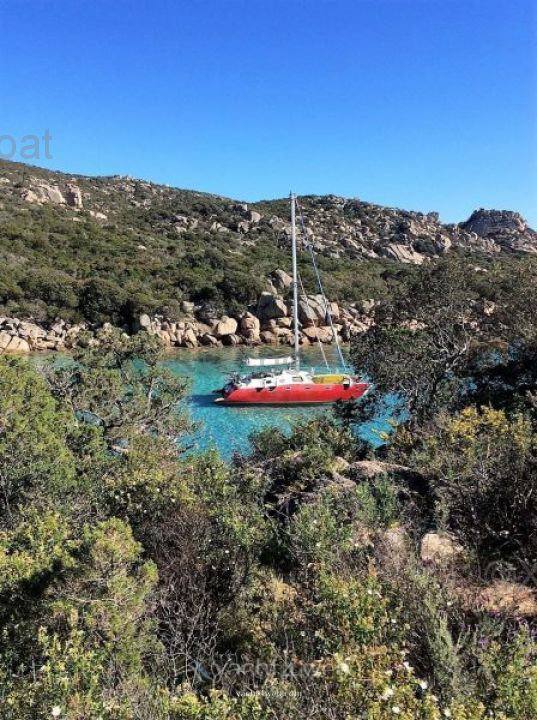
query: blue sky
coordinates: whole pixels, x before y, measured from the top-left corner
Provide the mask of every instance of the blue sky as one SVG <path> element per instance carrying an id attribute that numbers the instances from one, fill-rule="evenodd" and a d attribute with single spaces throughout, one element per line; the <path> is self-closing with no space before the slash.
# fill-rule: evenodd
<path id="1" fill-rule="evenodd" d="M 91 174 L 126 174 L 249 200 L 286 195 L 290 188 L 299 193 L 334 193 L 410 209 L 439 211 L 444 222 L 462 220 L 477 206 L 519 210 L 537 227 L 537 3 L 531 0 L 199 0 L 182 1 L 0 0 L 0 135 L 9 134 L 19 142 L 23 135 L 50 131 L 52 159 L 36 163 L 56 169 Z"/>

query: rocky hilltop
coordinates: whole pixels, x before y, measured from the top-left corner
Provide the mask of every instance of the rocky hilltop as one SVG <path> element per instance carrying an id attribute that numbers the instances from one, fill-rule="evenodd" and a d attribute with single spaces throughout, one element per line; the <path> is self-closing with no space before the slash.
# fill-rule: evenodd
<path id="1" fill-rule="evenodd" d="M 246 203 L 198 192 L 182 190 L 125 176 L 95 177 L 67 175 L 4 161 L 0 166 L 0 199 L 10 196 L 32 204 L 49 204 L 69 210 L 87 213 L 89 217 L 101 223 L 123 221 L 129 209 L 155 210 L 158 214 L 153 218 L 155 230 L 173 230 L 178 236 L 189 231 L 228 234 L 238 238 L 244 246 L 254 243 L 259 236 L 267 233 L 279 242 L 286 242 L 290 234 L 287 201 L 281 200 Z M 457 224 L 442 224 L 436 212 L 425 213 L 380 206 L 359 199 L 327 196 L 307 196 L 301 199 L 307 236 L 317 252 L 335 258 L 387 258 L 406 263 L 422 263 L 426 258 L 442 255 L 456 248 L 483 251 L 487 253 L 516 252 L 537 254 L 537 233 L 529 227 L 521 215 L 513 211 L 478 209 L 468 219 Z"/>
<path id="2" fill-rule="evenodd" d="M 290 225 L 287 199 L 249 203 L 194 191 L 183 190 L 123 176 L 90 177 L 60 173 L 4 161 L 0 165 L 0 350 L 57 349 L 74 343 L 79 335 L 96 334 L 108 322 L 130 332 L 143 330 L 160 335 L 167 344 L 185 347 L 291 342 L 289 263 Z M 480 263 L 508 255 L 527 256 L 537 254 L 537 235 L 517 212 L 478 209 L 465 222 L 444 225 L 436 212 L 424 213 L 380 206 L 358 199 L 329 195 L 301 197 L 300 206 L 304 232 L 300 233 L 299 264 L 305 286 L 300 303 L 301 342 L 331 342 L 332 334 L 325 308 L 316 293 L 305 244 L 314 247 L 338 332 L 345 340 L 369 326 L 374 303 L 388 291 L 388 279 L 404 268 L 455 253 L 478 257 Z"/>

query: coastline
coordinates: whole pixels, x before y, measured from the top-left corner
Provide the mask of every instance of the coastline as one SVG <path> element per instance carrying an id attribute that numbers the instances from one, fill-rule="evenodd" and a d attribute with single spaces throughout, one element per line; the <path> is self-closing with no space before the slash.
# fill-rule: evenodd
<path id="1" fill-rule="evenodd" d="M 164 350 L 172 352 L 179 349 L 198 350 L 217 350 L 227 348 L 254 348 L 258 347 L 289 348 L 293 343 L 292 321 L 277 302 L 268 315 L 279 312 L 279 317 L 258 316 L 249 311 L 237 316 L 224 315 L 213 318 L 190 315 L 176 321 L 160 316 L 141 315 L 133 328 L 118 328 L 107 322 L 100 325 L 82 322 L 73 324 L 59 318 L 50 323 L 43 323 L 30 319 L 20 319 L 16 317 L 0 317 L 0 355 L 58 352 L 83 347 L 98 346 L 101 337 L 113 330 L 121 332 L 128 336 L 135 336 L 143 333 L 160 338 Z M 341 344 L 347 344 L 353 336 L 365 331 L 374 323 L 371 315 L 362 308 L 342 309 L 335 303 L 331 303 L 331 312 L 337 317 L 333 327 Z M 314 314 L 308 303 L 309 314 L 303 313 L 300 322 L 300 345 L 305 348 L 322 344 L 328 346 L 334 344 L 334 333 L 323 317 L 319 318 L 320 311 Z M 374 309 L 372 304 L 366 308 L 370 312 Z"/>

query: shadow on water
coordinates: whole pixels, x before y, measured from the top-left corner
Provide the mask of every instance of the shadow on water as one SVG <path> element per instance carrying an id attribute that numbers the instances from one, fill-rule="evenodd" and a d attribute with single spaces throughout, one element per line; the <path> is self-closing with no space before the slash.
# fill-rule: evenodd
<path id="1" fill-rule="evenodd" d="M 189 405 L 194 406 L 201 408 L 207 408 L 215 406 L 214 400 L 218 397 L 218 394 L 214 392 L 210 393 L 194 393 L 189 395 L 188 400 Z"/>

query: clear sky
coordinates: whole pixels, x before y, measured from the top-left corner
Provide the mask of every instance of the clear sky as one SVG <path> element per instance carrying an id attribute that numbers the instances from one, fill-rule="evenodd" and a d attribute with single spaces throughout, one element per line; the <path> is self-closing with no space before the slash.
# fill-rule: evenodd
<path id="1" fill-rule="evenodd" d="M 50 158 L 35 163 L 59 170 L 92 174 L 127 174 L 181 187 L 198 189 L 248 200 L 284 196 L 291 188 L 299 193 L 334 193 L 410 209 L 439 211 L 444 222 L 462 220 L 477 206 L 520 210 L 537 228 L 537 0 L 175 0 L 0 0 L 0 135 L 11 135 L 18 143 L 25 134 L 51 133 Z"/>

